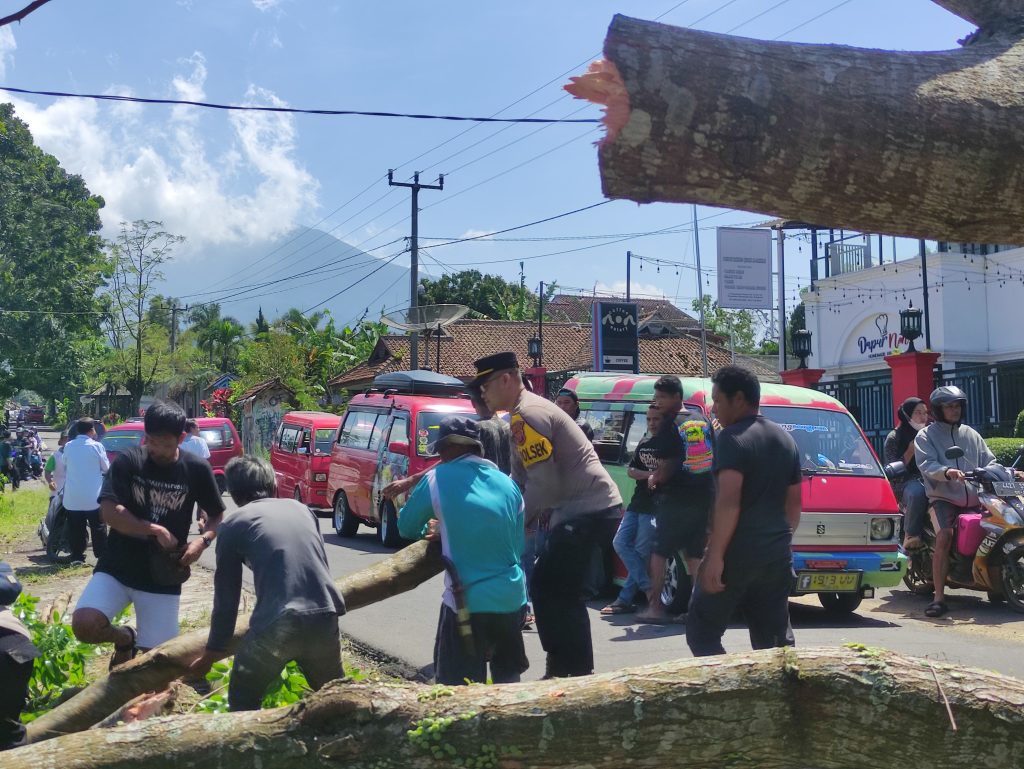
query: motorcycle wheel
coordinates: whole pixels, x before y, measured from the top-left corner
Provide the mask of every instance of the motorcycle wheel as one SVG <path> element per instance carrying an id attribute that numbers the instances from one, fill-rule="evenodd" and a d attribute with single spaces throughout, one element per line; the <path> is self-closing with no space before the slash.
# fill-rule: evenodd
<path id="1" fill-rule="evenodd" d="M 1007 601 L 1014 610 L 1020 613 L 1024 613 L 1024 545 L 1019 545 L 1006 555 L 1001 571 L 1002 577 L 1003 591 Z"/>
<path id="2" fill-rule="evenodd" d="M 927 595 L 934 592 L 931 571 L 931 551 L 927 548 L 922 548 L 909 553 L 907 571 L 903 578 L 903 582 L 914 595 Z"/>

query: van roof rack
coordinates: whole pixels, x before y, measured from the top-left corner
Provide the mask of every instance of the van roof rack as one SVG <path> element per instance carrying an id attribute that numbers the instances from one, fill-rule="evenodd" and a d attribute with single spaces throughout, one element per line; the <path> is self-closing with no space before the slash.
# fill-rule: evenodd
<path id="1" fill-rule="evenodd" d="M 365 393 L 380 392 L 398 394 L 435 396 L 440 397 L 468 397 L 464 382 L 459 379 L 427 370 L 416 370 L 412 371 L 398 371 L 376 376 L 371 386 Z"/>

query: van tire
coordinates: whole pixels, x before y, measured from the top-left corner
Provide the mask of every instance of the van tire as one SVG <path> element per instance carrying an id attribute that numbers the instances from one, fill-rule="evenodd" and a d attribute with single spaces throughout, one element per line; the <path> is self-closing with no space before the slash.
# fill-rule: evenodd
<path id="1" fill-rule="evenodd" d="M 386 547 L 396 549 L 402 546 L 403 542 L 402 538 L 398 530 L 397 513 L 394 507 L 390 502 L 386 502 L 381 508 L 380 513 L 380 521 L 378 527 L 378 536 L 381 543 Z"/>
<path id="2" fill-rule="evenodd" d="M 359 519 L 353 514 L 348 505 L 344 493 L 340 492 L 336 496 L 334 501 L 333 518 L 333 525 L 338 536 L 348 538 L 355 536 L 358 531 L 360 523 Z"/>
<path id="3" fill-rule="evenodd" d="M 673 557 L 666 559 L 666 571 L 665 580 L 661 595 L 661 600 L 667 613 L 672 616 L 677 616 L 687 611 L 692 589 L 692 581 L 686 571 L 685 563 L 682 552 L 677 552 Z"/>
<path id="4" fill-rule="evenodd" d="M 827 613 L 834 615 L 845 615 L 854 613 L 861 603 L 863 599 L 861 593 L 819 593 L 818 596 L 820 603 Z"/>

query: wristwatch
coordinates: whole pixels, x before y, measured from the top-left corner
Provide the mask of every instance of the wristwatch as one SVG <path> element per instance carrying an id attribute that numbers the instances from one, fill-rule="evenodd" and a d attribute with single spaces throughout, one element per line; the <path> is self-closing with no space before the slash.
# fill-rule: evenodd
<path id="1" fill-rule="evenodd" d="M 212 544 L 213 536 L 206 536 L 209 532 L 203 534 L 200 539 L 204 542 L 204 548 L 208 547 Z"/>

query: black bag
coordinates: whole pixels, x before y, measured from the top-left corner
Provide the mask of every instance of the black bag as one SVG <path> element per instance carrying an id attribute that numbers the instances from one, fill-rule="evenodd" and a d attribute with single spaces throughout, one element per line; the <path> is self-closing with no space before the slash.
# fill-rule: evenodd
<path id="1" fill-rule="evenodd" d="M 183 566 L 179 561 L 185 550 L 184 546 L 170 550 L 164 549 L 155 539 L 151 539 L 149 545 L 149 571 L 151 579 L 158 585 L 167 587 L 180 585 L 189 579 L 191 572 L 190 566 Z"/>

